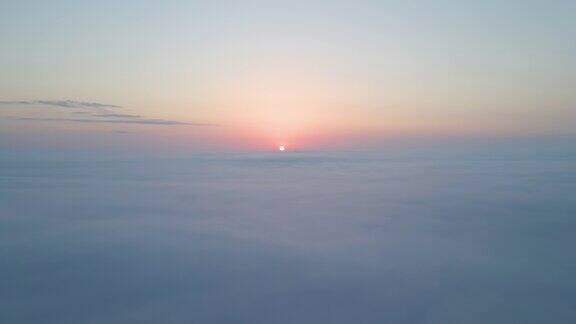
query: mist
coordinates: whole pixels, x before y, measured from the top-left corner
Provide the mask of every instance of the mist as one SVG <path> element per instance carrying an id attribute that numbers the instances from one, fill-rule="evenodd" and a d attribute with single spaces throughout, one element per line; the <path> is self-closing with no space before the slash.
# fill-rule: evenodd
<path id="1" fill-rule="evenodd" d="M 455 323 L 566 323 L 575 321 L 576 262 L 572 256 L 576 181 L 576 156 L 568 150 L 537 152 L 527 147 L 472 152 L 461 150 L 333 152 L 215 153 L 130 158 L 37 156 L 20 159 L 15 155 L 0 159 L 0 257 L 2 261 L 0 287 L 0 321 L 4 323 Z"/>

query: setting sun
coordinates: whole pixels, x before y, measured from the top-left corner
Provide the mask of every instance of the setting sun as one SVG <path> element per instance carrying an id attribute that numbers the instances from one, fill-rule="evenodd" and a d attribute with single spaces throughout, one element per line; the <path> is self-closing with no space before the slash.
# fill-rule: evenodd
<path id="1" fill-rule="evenodd" d="M 282 152 L 283 151 L 285 151 L 285 146 L 284 145 L 280 145 L 278 148 L 278 150 Z"/>

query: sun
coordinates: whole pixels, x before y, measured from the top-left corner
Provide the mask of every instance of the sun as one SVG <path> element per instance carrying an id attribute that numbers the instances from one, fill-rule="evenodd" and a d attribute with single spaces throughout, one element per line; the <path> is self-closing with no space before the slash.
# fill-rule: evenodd
<path id="1" fill-rule="evenodd" d="M 282 152 L 285 151 L 285 146 L 284 145 L 280 145 L 278 148 L 278 150 Z"/>

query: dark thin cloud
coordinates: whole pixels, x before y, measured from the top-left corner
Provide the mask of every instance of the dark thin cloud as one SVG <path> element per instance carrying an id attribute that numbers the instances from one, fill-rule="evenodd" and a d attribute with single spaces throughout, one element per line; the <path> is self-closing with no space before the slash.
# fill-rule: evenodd
<path id="1" fill-rule="evenodd" d="M 140 115 L 126 114 L 118 114 L 111 113 L 107 114 L 96 114 L 92 116 L 99 117 L 105 117 L 122 118 L 142 118 L 144 117 Z"/>
<path id="2" fill-rule="evenodd" d="M 0 101 L 0 105 L 42 105 L 58 107 L 69 108 L 121 108 L 121 106 L 114 105 L 94 102 L 90 102 L 69 100 L 26 100 L 22 101 Z"/>
<path id="3" fill-rule="evenodd" d="M 155 125 L 176 125 L 199 126 L 217 126 L 219 125 L 208 123 L 201 123 L 147 118 L 141 115 L 116 112 L 116 108 L 123 108 L 120 106 L 102 103 L 68 100 L 23 100 L 21 101 L 0 101 L 0 105 L 36 105 L 69 108 L 80 109 L 80 111 L 69 112 L 73 114 L 88 115 L 84 118 L 60 118 L 38 117 L 9 117 L 7 119 L 25 121 L 65 122 L 88 123 L 126 124 Z"/>
<path id="4" fill-rule="evenodd" d="M 66 122 L 89 123 L 99 123 L 122 124 L 131 124 L 154 125 L 179 125 L 198 126 L 207 127 L 218 126 L 217 124 L 205 123 L 184 122 L 178 121 L 158 119 L 146 119 L 142 118 L 136 119 L 87 119 L 65 118 L 44 118 L 22 117 L 12 117 L 11 120 L 28 121 L 35 121 L 58 122 Z"/>

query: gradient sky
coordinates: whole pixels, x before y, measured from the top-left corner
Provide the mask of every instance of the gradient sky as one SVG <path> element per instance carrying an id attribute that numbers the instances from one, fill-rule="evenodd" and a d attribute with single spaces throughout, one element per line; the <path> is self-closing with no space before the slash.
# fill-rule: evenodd
<path id="1" fill-rule="evenodd" d="M 281 143 L 293 148 L 345 147 L 403 137 L 529 136 L 575 135 L 576 131 L 576 25 L 574 1 L 446 1 L 99 1 L 4 1 L 0 6 L 0 148 L 64 147 L 68 148 L 170 146 L 188 148 L 273 148 Z"/>

